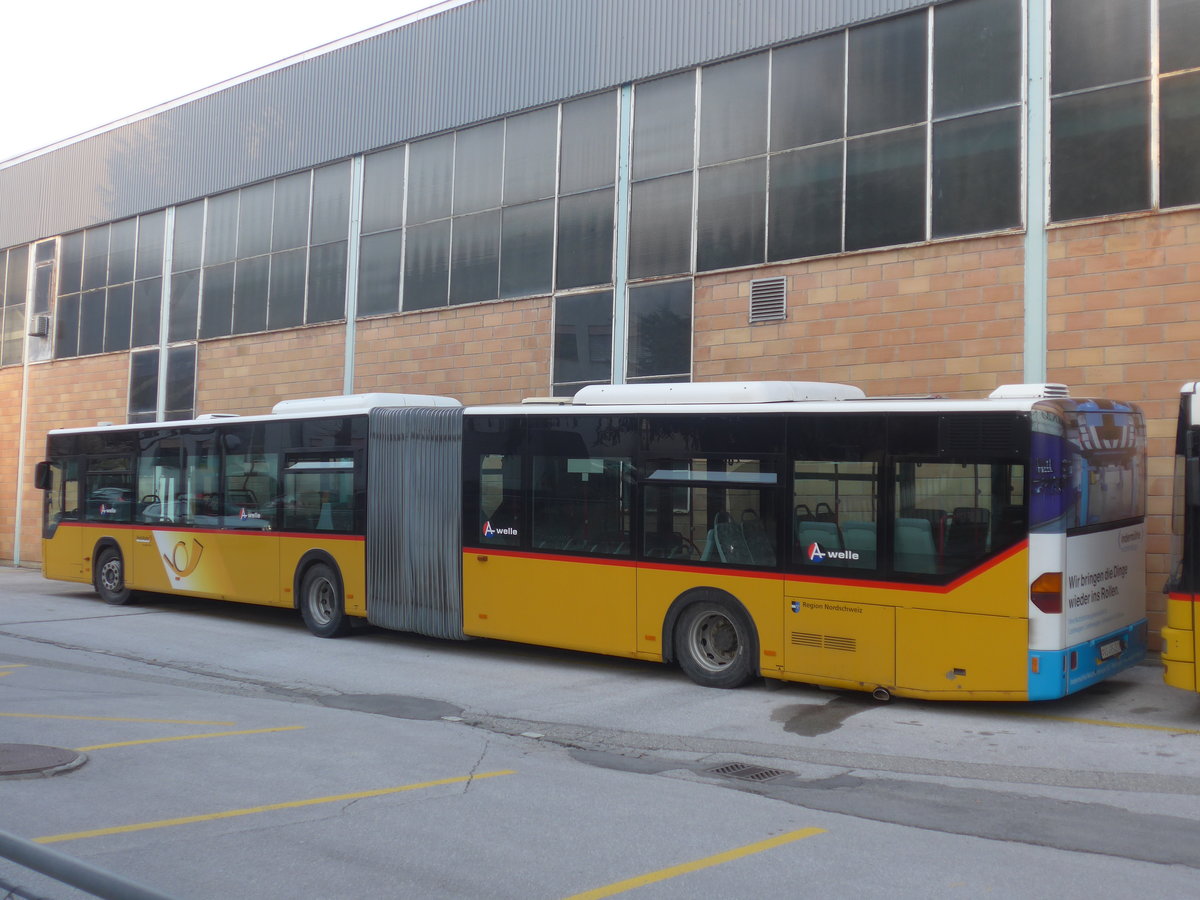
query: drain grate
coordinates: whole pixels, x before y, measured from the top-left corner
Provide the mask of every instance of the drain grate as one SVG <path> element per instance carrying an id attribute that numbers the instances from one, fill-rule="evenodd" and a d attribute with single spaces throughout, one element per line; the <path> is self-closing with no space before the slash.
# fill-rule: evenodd
<path id="1" fill-rule="evenodd" d="M 739 763 L 730 763 L 704 770 L 706 773 L 755 782 L 764 782 L 786 775 L 793 774 L 788 771 Z"/>

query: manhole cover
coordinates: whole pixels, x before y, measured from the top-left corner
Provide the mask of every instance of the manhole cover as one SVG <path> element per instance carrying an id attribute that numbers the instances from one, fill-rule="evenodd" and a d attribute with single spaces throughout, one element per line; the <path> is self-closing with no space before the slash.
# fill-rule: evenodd
<path id="1" fill-rule="evenodd" d="M 704 770 L 708 773 L 755 782 L 764 782 L 792 773 L 782 770 L 739 763 L 731 763 Z"/>
<path id="2" fill-rule="evenodd" d="M 55 775 L 81 766 L 87 759 L 87 755 L 71 749 L 43 745 L 0 743 L 0 778 L 12 778 Z"/>

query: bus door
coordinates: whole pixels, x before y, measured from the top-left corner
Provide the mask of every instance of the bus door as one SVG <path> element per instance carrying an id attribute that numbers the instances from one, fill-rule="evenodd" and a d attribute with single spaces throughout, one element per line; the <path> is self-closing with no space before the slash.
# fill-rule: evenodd
<path id="1" fill-rule="evenodd" d="M 1182 388 L 1176 439 L 1175 470 L 1173 489 L 1171 570 L 1164 588 L 1168 598 L 1166 627 L 1162 628 L 1164 676 L 1166 684 L 1190 690 L 1200 690 L 1196 675 L 1197 640 L 1196 605 L 1200 597 L 1200 384 L 1190 383 Z"/>
<path id="2" fill-rule="evenodd" d="M 636 592 L 630 525 L 632 502 L 632 460 L 624 446 L 633 431 L 606 417 L 541 417 L 530 423 L 528 452 L 522 452 L 522 424 L 505 417 L 467 417 L 464 453 L 464 629 L 468 634 L 624 656 L 634 656 Z"/>

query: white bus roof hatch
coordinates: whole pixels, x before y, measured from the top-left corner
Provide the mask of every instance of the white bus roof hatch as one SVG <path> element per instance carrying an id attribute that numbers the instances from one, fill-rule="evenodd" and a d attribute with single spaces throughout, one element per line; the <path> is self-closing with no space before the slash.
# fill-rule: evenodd
<path id="1" fill-rule="evenodd" d="M 583 387 L 575 396 L 573 402 L 577 405 L 635 405 L 746 404 L 865 399 L 865 393 L 858 387 L 836 383 L 763 381 L 753 382 L 656 383 L 613 385 L 591 385 Z"/>

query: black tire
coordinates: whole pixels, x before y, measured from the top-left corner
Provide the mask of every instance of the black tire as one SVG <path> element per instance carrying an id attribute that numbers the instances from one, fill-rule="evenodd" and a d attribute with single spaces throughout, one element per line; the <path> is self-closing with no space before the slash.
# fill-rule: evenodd
<path id="1" fill-rule="evenodd" d="M 330 638 L 343 636 L 350 631 L 351 621 L 345 612 L 341 579 L 333 568 L 323 563 L 319 563 L 307 569 L 301 583 L 299 605 L 304 623 L 311 633 L 319 637 Z"/>
<path id="2" fill-rule="evenodd" d="M 125 585 L 123 556 L 117 547 L 108 546 L 101 550 L 96 560 L 93 576 L 93 584 L 97 593 L 104 602 L 111 605 L 125 605 L 132 599 L 134 593 Z"/>
<path id="3" fill-rule="evenodd" d="M 756 634 L 752 623 L 744 611 L 730 603 L 706 600 L 692 603 L 681 613 L 674 630 L 675 655 L 682 670 L 699 685 L 718 688 L 733 688 L 740 687 L 758 676 L 758 654 Z"/>

